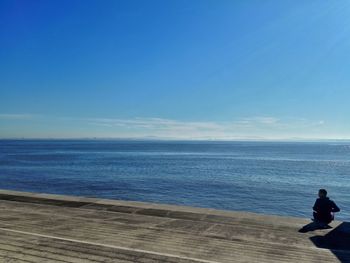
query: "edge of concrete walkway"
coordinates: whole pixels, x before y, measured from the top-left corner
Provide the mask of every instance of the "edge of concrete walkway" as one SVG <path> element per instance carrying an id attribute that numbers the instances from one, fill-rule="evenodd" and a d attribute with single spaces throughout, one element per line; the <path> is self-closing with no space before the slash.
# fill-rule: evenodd
<path id="1" fill-rule="evenodd" d="M 268 221 L 274 224 L 282 225 L 289 224 L 303 225 L 311 221 L 305 218 L 280 216 L 254 213 L 250 212 L 221 210 L 206 208 L 202 208 L 186 206 L 172 205 L 142 202 L 105 199 L 74 196 L 50 194 L 5 190 L 0 190 L 0 200 L 13 201 L 27 203 L 33 203 L 65 207 L 100 210 L 114 212 L 127 213 L 152 216 L 164 217 L 180 219 L 199 220 L 210 217 L 219 221 L 232 218 L 245 219 L 250 219 Z"/>

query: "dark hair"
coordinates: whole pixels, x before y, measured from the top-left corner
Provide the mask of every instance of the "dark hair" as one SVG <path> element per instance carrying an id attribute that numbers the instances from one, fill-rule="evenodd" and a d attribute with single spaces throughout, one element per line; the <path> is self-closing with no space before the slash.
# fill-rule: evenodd
<path id="1" fill-rule="evenodd" d="M 319 193 L 325 195 L 323 196 L 327 196 L 327 191 L 325 189 L 321 189 L 320 188 Z"/>

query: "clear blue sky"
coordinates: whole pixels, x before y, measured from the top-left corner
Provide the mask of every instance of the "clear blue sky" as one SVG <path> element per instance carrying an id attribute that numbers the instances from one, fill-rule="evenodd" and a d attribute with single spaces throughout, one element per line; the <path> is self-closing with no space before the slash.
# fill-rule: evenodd
<path id="1" fill-rule="evenodd" d="M 61 0 L 53 1 L 1 0 L 0 5 L 0 138 L 11 138 L 15 137 L 36 138 L 112 137 L 119 138 L 150 137 L 192 139 L 288 139 L 350 138 L 350 2 L 346 0 L 292 0 L 222 0 L 118 1 Z"/>

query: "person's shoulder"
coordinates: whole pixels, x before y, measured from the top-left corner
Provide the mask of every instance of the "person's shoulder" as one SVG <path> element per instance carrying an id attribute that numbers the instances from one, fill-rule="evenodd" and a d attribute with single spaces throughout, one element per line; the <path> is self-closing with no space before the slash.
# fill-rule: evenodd
<path id="1" fill-rule="evenodd" d="M 329 199 L 329 202 L 334 203 L 336 203 L 331 199 Z"/>
<path id="2" fill-rule="evenodd" d="M 333 200 L 329 199 L 328 202 L 331 206 L 337 206 L 335 202 Z"/>
<path id="3" fill-rule="evenodd" d="M 322 197 L 324 198 L 319 198 L 315 201 L 318 203 L 324 205 L 329 203 L 332 202 L 328 197 Z"/>

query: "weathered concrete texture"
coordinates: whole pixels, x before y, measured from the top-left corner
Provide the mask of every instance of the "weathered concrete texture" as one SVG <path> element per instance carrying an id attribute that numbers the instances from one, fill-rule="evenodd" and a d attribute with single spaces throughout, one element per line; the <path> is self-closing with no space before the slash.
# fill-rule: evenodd
<path id="1" fill-rule="evenodd" d="M 348 223 L 334 222 L 332 229 L 320 230 L 298 234 L 298 230 L 309 221 L 297 218 L 272 216 L 241 212 L 233 212 L 196 208 L 121 201 L 38 194 L 0 190 L 0 262 L 350 262 L 349 246 L 344 243 L 349 241 Z"/>

